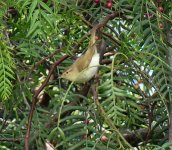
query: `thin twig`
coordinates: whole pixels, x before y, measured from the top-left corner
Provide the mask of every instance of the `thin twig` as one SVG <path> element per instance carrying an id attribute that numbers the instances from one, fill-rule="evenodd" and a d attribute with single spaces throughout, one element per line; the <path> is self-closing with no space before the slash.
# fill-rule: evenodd
<path id="1" fill-rule="evenodd" d="M 30 70 L 30 72 L 33 72 L 34 68 L 35 68 L 46 61 L 48 59 L 52 57 L 58 53 L 59 51 L 60 53 L 60 49 L 59 49 L 55 51 L 51 54 L 45 57 L 41 60 L 36 63 Z"/>
<path id="2" fill-rule="evenodd" d="M 157 102 L 156 101 L 151 105 L 149 105 L 148 112 L 148 132 L 146 136 L 146 142 L 145 142 L 147 145 L 149 138 L 150 140 L 150 138 L 152 131 L 152 124 L 154 116 L 154 109 Z M 151 97 L 150 98 L 151 100 Z"/>
<path id="3" fill-rule="evenodd" d="M 39 88 L 37 91 L 36 90 L 32 99 L 32 103 L 31 108 L 29 114 L 28 120 L 27 131 L 25 137 L 25 142 L 24 140 L 25 144 L 25 150 L 29 150 L 29 142 L 30 134 L 31 124 L 33 116 L 34 110 L 35 110 L 35 106 L 37 102 L 37 97 L 40 93 L 45 87 L 47 85 L 50 78 L 52 74 L 58 65 L 63 62 L 63 61 L 69 57 L 70 56 L 66 55 L 64 56 L 54 63 L 51 68 L 47 77 L 43 83 Z"/>
<path id="4" fill-rule="evenodd" d="M 112 60 L 110 59 L 103 59 L 101 63 L 102 65 L 106 65 L 104 64 L 108 65 L 112 63 Z"/>
<path id="5" fill-rule="evenodd" d="M 104 27 L 107 23 L 108 21 L 113 19 L 113 18 L 121 16 L 120 15 L 120 13 L 113 13 L 109 15 L 105 18 L 105 19 L 101 24 L 100 23 L 98 28 Z M 119 40 L 113 38 L 113 36 L 109 34 L 102 31 L 100 31 L 101 33 L 113 41 L 119 45 L 121 45 Z M 82 20 L 86 25 L 92 28 L 96 25 L 92 25 L 89 21 L 86 20 L 78 14 L 77 14 Z"/>

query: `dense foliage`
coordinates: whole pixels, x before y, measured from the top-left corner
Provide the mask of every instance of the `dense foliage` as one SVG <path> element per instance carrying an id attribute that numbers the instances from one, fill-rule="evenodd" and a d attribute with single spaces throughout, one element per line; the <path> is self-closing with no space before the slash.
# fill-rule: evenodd
<path id="1" fill-rule="evenodd" d="M 46 149 L 46 145 L 52 144 L 52 147 L 61 150 L 83 150 L 94 149 L 98 150 L 131 149 L 136 146 L 139 149 L 164 149 L 169 146 L 168 139 L 168 130 L 169 113 L 168 104 L 172 101 L 171 71 L 171 67 L 169 63 L 169 49 L 170 45 L 167 41 L 167 31 L 171 29 L 172 11 L 172 4 L 170 0 L 115 0 L 113 1 L 99 0 L 12 0 L 0 0 L 0 7 L 0 107 L 0 149 L 9 150 L 18 150 L 23 149 L 25 136 L 28 122 L 28 118 L 34 92 L 39 88 L 47 77 L 52 65 L 61 58 L 66 55 L 71 55 L 57 66 L 45 88 L 39 94 L 38 99 L 32 120 L 32 127 L 30 133 L 30 150 L 36 150 Z M 102 30 L 102 35 L 107 44 L 105 55 L 98 73 L 93 81 L 84 85 L 74 83 L 58 78 L 64 71 L 74 61 L 75 57 L 85 52 L 89 42 L 90 36 L 87 34 L 94 25 L 101 21 L 107 16 L 113 12 L 117 12 L 122 15 L 108 21 L 108 22 Z"/>

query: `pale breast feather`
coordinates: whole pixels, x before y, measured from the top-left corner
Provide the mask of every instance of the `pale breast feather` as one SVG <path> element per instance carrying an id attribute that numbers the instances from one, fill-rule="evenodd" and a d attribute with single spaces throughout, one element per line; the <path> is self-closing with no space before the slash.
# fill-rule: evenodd
<path id="1" fill-rule="evenodd" d="M 78 82 L 80 82 L 81 80 L 81 82 L 85 80 L 86 81 L 90 80 L 96 73 L 99 65 L 99 61 L 100 57 L 99 53 L 95 53 L 97 54 L 94 54 L 88 67 L 89 68 L 84 69 L 82 73 L 77 77 Z"/>

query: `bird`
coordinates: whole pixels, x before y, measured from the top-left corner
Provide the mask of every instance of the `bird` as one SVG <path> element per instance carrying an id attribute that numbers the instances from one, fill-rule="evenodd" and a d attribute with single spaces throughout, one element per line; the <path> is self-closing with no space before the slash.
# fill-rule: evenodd
<path id="1" fill-rule="evenodd" d="M 95 74 L 97 73 L 99 65 L 100 65 L 100 60 L 102 56 L 101 56 L 104 51 L 106 46 L 105 47 L 105 42 L 102 38 L 102 41 L 101 39 L 98 47 L 98 45 L 96 41 L 96 34 L 97 28 L 95 27 L 96 28 L 93 27 L 92 31 L 91 29 L 91 38 L 88 47 L 87 51 L 76 60 L 61 76 L 61 78 L 69 80 L 73 82 L 80 83 L 84 83 L 92 79 Z M 99 47 L 99 49 L 97 48 Z"/>

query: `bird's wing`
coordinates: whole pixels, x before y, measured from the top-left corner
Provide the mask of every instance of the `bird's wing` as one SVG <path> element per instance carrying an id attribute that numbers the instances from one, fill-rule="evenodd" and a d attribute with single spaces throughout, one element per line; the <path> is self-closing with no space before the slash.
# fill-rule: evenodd
<path id="1" fill-rule="evenodd" d="M 84 55 L 83 55 L 77 59 L 75 63 L 76 63 L 78 71 L 80 72 L 87 68 L 89 65 L 92 59 L 92 57 L 95 53 L 96 51 L 97 53 L 97 46 L 95 38 L 96 30 L 98 28 L 93 28 L 91 34 L 91 38 L 89 43 L 88 48 Z"/>
<path id="2" fill-rule="evenodd" d="M 107 46 L 105 40 L 103 39 L 101 39 L 97 46 L 97 51 L 100 55 L 100 65 L 103 58 L 104 52 L 105 54 L 106 46 Z"/>
<path id="3" fill-rule="evenodd" d="M 80 72 L 87 68 L 89 65 L 92 59 L 93 54 L 94 55 L 96 48 L 95 46 L 90 46 L 92 47 L 89 47 L 87 51 L 84 53 L 86 54 L 84 54 L 75 61 L 77 62 L 75 62 L 77 66 L 79 72 Z"/>

